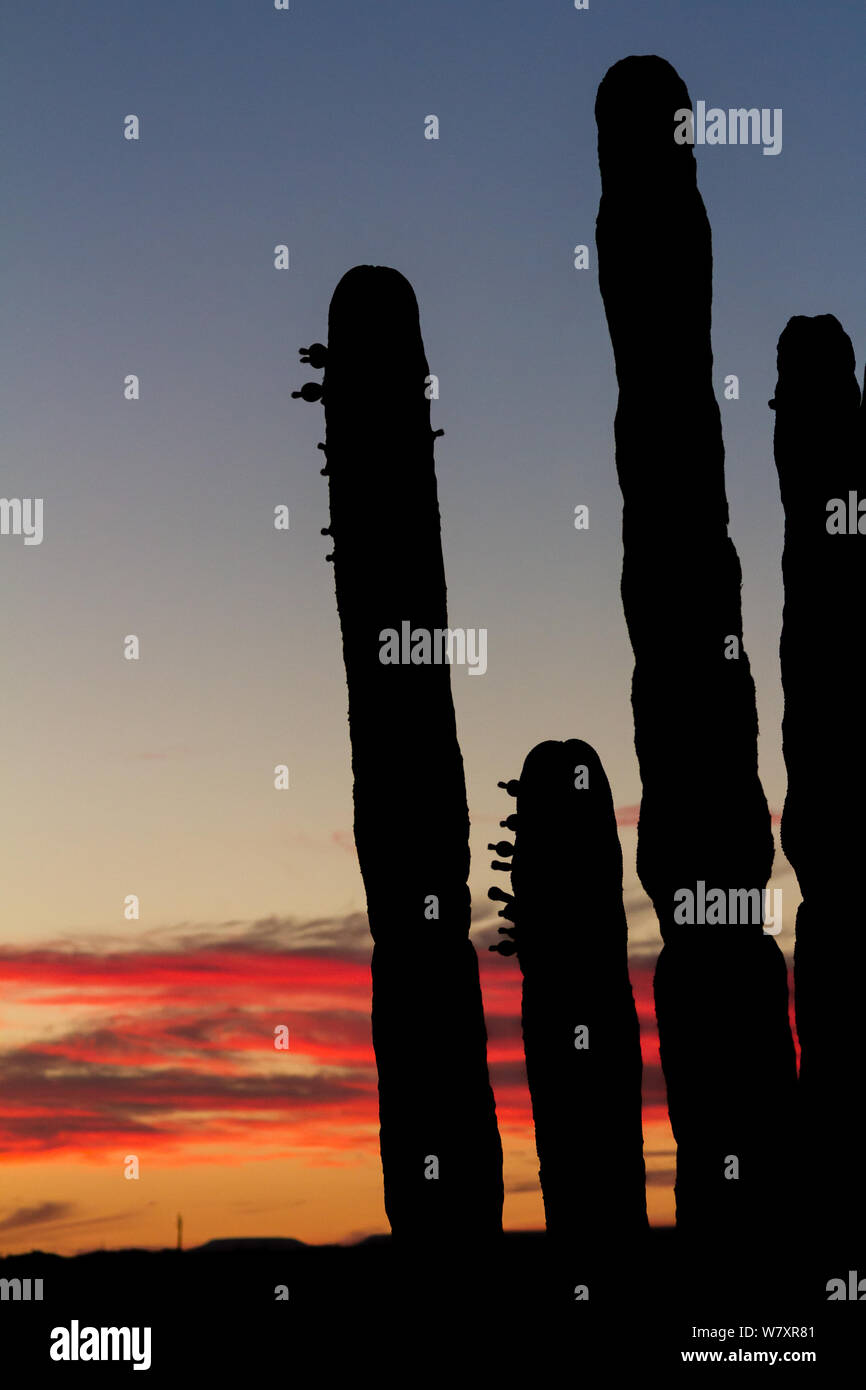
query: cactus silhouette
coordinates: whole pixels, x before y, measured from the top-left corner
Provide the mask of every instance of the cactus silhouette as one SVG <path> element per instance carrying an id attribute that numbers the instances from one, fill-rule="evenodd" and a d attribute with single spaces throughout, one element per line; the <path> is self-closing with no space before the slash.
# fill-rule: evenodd
<path id="1" fill-rule="evenodd" d="M 334 572 L 348 690 L 354 788 L 354 828 L 372 935 L 373 1035 L 379 1078 L 380 1138 L 387 1212 L 395 1238 L 405 1242 L 474 1240 L 501 1232 L 502 1154 L 487 1067 L 486 1038 L 476 952 L 470 940 L 469 821 L 448 664 L 385 663 L 380 658 L 386 631 L 410 641 L 412 632 L 447 628 L 446 594 L 425 357 L 416 299 L 407 279 L 390 267 L 357 266 L 342 278 L 330 302 L 327 351 L 301 350 L 325 365 L 324 401 Z"/>
<path id="2" fill-rule="evenodd" d="M 614 354 L 619 393 L 615 424 L 616 462 L 623 498 L 623 605 L 635 658 L 632 694 L 635 740 L 643 787 L 637 850 L 637 870 L 658 915 L 663 941 L 655 977 L 656 1008 L 671 1123 L 677 1141 L 676 1218 L 682 1229 L 736 1239 L 744 1230 L 779 1231 L 786 1217 L 790 1143 L 796 1081 L 785 960 L 754 907 L 769 878 L 774 852 L 769 810 L 758 778 L 756 697 L 742 636 L 740 563 L 729 535 L 721 422 L 712 382 L 710 228 L 697 186 L 693 149 L 674 142 L 675 111 L 692 106 L 686 87 L 670 65 L 658 57 L 630 57 L 611 67 L 600 85 L 596 106 L 602 190 L 597 226 L 599 278 Z M 724 893 L 728 924 L 682 922 L 683 889 L 698 901 L 702 890 Z M 651 258 L 647 252 L 645 217 L 652 210 Z"/>
<path id="3" fill-rule="evenodd" d="M 864 484 L 864 416 L 851 341 L 833 315 L 791 318 L 779 341 L 774 448 L 785 516 L 783 625 L 780 648 L 784 695 L 783 746 L 789 781 L 781 828 L 782 846 L 796 872 L 804 899 L 797 914 L 794 974 L 797 1027 L 801 1049 L 799 1092 L 801 1126 L 797 1148 L 810 1176 L 812 1237 L 819 1232 L 836 1243 L 843 1233 L 856 1244 L 866 1233 L 862 1171 L 862 982 L 866 951 L 850 878 L 864 842 L 863 788 L 866 754 L 859 732 L 862 710 L 860 639 L 864 572 L 857 492 Z"/>
<path id="4" fill-rule="evenodd" d="M 527 755 L 516 787 L 515 841 L 490 847 L 511 860 L 513 897 L 501 914 L 513 919 L 514 927 L 499 929 L 512 939 L 489 949 L 517 955 L 523 976 L 522 1029 L 547 1229 L 559 1244 L 582 1256 L 608 1245 L 617 1247 L 647 1226 L 641 1111 L 641 1056 L 638 1020 L 628 973 L 626 920 L 622 897 L 622 857 L 610 787 L 595 750 L 580 740 L 540 743 Z M 572 894 L 562 895 L 562 870 L 567 864 Z"/>
<path id="5" fill-rule="evenodd" d="M 855 549 L 827 529 L 827 493 L 847 499 L 860 479 L 866 429 L 850 344 L 835 319 L 793 320 L 780 341 L 775 450 L 785 508 L 784 745 L 790 780 L 782 838 L 804 892 L 797 933 L 796 1004 L 804 1054 L 798 1091 L 784 958 L 768 930 L 765 892 L 775 856 L 769 809 L 758 775 L 756 692 L 743 642 L 740 563 L 729 533 L 720 411 L 713 391 L 711 238 L 691 148 L 674 141 L 675 113 L 691 107 L 688 92 L 671 65 L 655 56 L 617 62 L 600 85 L 596 106 L 602 191 L 597 226 L 599 277 L 617 374 L 616 463 L 623 499 L 623 606 L 635 659 L 632 700 L 642 791 L 636 868 L 658 916 L 663 942 L 654 981 L 661 1056 L 677 1150 L 677 1221 L 681 1231 L 735 1246 L 744 1236 L 781 1238 L 794 1191 L 789 1160 L 799 1093 L 807 1146 L 827 1145 L 821 1201 L 836 1227 L 862 1203 L 856 1169 L 856 992 L 862 959 L 842 885 L 860 836 L 858 747 L 852 764 L 815 757 L 815 728 L 854 730 L 857 566 Z M 328 342 L 301 349 L 301 361 L 326 374 L 292 395 L 324 406 L 333 558 L 349 696 L 356 839 L 373 939 L 373 1039 L 377 1058 L 386 1207 L 395 1236 L 424 1244 L 460 1242 L 501 1231 L 502 1157 L 489 1078 L 477 961 L 470 937 L 468 809 L 447 664 L 412 655 L 416 636 L 448 629 L 445 584 L 425 358 L 415 297 L 406 279 L 390 268 L 361 266 L 345 275 L 330 302 Z M 516 839 L 492 841 L 493 870 L 510 876 L 512 892 L 490 888 L 506 922 L 494 951 L 517 956 L 523 975 L 523 1036 L 548 1230 L 570 1250 L 620 1243 L 646 1229 L 639 1028 L 628 972 L 621 857 L 609 784 L 593 748 L 574 739 L 537 745 L 518 779 L 499 784 L 518 804 L 501 823 Z M 560 865 L 577 867 L 577 900 L 563 910 Z M 845 965 L 826 930 L 832 919 L 851 948 Z M 816 612 L 827 626 L 819 664 L 811 652 Z M 653 209 L 652 264 L 648 264 L 642 214 Z M 833 465 L 826 475 L 808 465 L 829 451 Z"/>

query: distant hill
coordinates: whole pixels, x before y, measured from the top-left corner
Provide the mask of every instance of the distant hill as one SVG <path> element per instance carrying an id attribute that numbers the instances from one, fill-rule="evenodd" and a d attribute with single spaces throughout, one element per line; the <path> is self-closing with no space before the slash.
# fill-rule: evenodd
<path id="1" fill-rule="evenodd" d="M 213 1252 L 222 1251 L 267 1250 L 281 1251 L 280 1250 L 308 1248 L 306 1242 L 293 1238 L 247 1237 L 249 1238 L 231 1238 L 213 1239 L 201 1245 L 191 1248 L 187 1253 Z"/>

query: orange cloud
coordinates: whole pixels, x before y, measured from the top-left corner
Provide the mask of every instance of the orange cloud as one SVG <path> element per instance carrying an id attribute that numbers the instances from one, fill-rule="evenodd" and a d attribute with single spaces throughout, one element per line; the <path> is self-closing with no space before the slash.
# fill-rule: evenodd
<path id="1" fill-rule="evenodd" d="M 365 919 L 357 914 L 345 919 L 302 922 L 272 918 L 257 923 L 150 931 L 133 943 L 74 942 L 0 950 L 0 988 L 25 1034 L 0 1056 L 0 1147 L 7 1161 L 49 1159 L 119 1163 L 127 1151 L 164 1163 L 227 1162 L 305 1155 L 316 1168 L 353 1164 L 360 1152 L 373 1156 L 378 1146 L 377 1082 L 370 1023 L 370 941 Z M 488 1035 L 490 1070 L 507 1153 L 531 1154 L 533 1133 L 520 1026 L 521 975 L 516 962 L 486 952 L 492 925 L 477 932 Z M 644 1057 L 645 1119 L 652 1124 L 667 1117 L 652 998 L 653 958 L 640 955 L 631 965 Z M 274 1049 L 274 1028 L 281 1023 L 289 1027 L 289 1051 Z"/>

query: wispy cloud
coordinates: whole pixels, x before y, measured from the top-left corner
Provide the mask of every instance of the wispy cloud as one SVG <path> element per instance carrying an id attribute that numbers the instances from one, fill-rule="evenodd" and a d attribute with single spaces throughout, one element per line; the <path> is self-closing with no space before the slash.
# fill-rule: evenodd
<path id="1" fill-rule="evenodd" d="M 363 913 L 334 918 L 267 917 L 252 922 L 184 923 L 141 932 L 136 939 L 71 937 L 40 946 L 0 948 L 0 988 L 24 1030 L 0 1057 L 0 1145 L 13 1157 L 36 1157 L 59 1151 L 87 1160 L 119 1162 L 126 1151 L 184 1162 L 219 1151 L 264 1158 L 285 1152 L 315 1154 L 317 1163 L 342 1161 L 378 1143 L 377 1083 L 370 1022 L 370 937 Z M 531 1143 L 532 1125 L 520 1023 L 522 978 L 517 962 L 484 950 L 496 938 L 496 917 L 485 912 L 473 934 L 479 949 L 491 1072 L 501 1127 Z M 644 1053 L 644 1108 L 651 1119 L 664 1114 L 666 1093 L 659 1063 L 652 994 L 653 954 L 632 959 L 631 969 Z M 275 1027 L 289 1027 L 289 1049 L 275 1049 Z"/>
<path id="2" fill-rule="evenodd" d="M 16 1209 L 9 1215 L 0 1220 L 0 1231 L 6 1232 L 54 1222 L 68 1215 L 75 1209 L 74 1204 L 66 1202 L 56 1202 L 48 1201 L 32 1207 L 21 1206 Z"/>

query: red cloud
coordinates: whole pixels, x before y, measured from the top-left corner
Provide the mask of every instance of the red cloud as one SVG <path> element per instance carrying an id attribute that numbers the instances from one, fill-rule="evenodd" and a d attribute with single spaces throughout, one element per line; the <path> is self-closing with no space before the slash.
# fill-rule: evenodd
<path id="1" fill-rule="evenodd" d="M 171 1154 L 174 1163 L 225 1146 L 239 1146 L 247 1158 L 308 1150 L 319 1164 L 329 1155 L 334 1162 L 347 1161 L 352 1149 L 376 1147 L 378 1123 L 376 1077 L 370 1025 L 370 943 L 362 917 L 339 923 L 290 923 L 272 919 L 244 929 L 233 926 L 219 934 L 193 930 L 132 949 L 105 951 L 56 947 L 0 950 L 0 986 L 6 999 L 33 1011 L 38 1037 L 0 1055 L 0 1148 L 10 1157 L 63 1152 L 96 1157 L 128 1151 Z M 479 950 L 489 1041 L 489 1061 L 502 1131 L 531 1143 L 532 1123 L 520 1028 L 521 974 L 515 962 Z M 663 1116 L 665 1110 L 652 999 L 652 959 L 640 957 L 631 966 L 644 1052 L 645 1111 L 649 1119 Z M 281 1023 L 289 1026 L 290 1050 L 274 1049 L 274 1028 Z"/>

